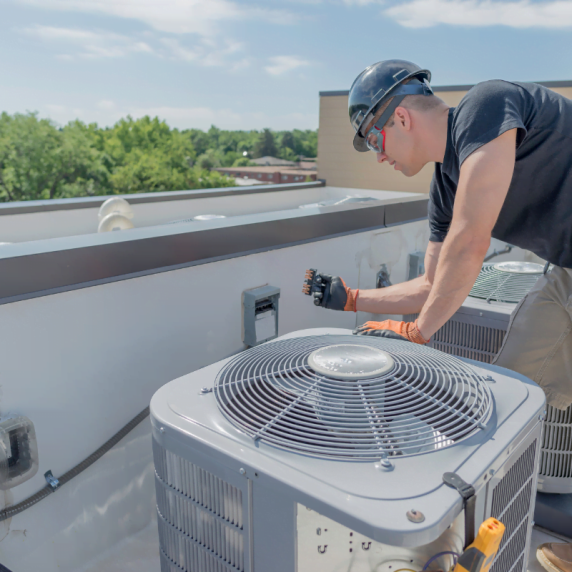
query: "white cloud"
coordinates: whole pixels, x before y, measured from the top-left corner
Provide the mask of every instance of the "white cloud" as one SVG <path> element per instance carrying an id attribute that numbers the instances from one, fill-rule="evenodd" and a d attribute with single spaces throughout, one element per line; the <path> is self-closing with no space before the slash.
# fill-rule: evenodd
<path id="1" fill-rule="evenodd" d="M 206 66 L 221 66 L 227 63 L 230 57 L 244 49 L 241 43 L 228 39 L 220 41 L 214 41 L 204 37 L 198 44 L 191 48 L 184 46 L 177 39 L 167 38 L 163 38 L 162 43 L 169 51 L 170 56 L 179 59 L 186 61 L 193 62 Z"/>
<path id="2" fill-rule="evenodd" d="M 74 56 L 95 59 L 102 58 L 112 58 L 123 57 L 131 53 L 152 53 L 153 49 L 145 42 L 118 34 L 102 31 L 93 31 L 82 29 L 57 27 L 36 25 L 22 30 L 26 34 L 44 41 L 56 43 L 66 46 L 73 50 L 73 54 L 60 54 L 57 58 L 70 61 Z"/>
<path id="3" fill-rule="evenodd" d="M 47 110 L 55 115 L 61 115 L 61 114 L 66 112 L 67 108 L 66 107 L 62 105 L 52 104 L 47 104 L 46 107 Z"/>
<path id="4" fill-rule="evenodd" d="M 190 47 L 175 38 L 163 38 L 154 49 L 149 43 L 134 38 L 104 31 L 95 31 L 73 28 L 63 28 L 38 25 L 21 30 L 23 33 L 44 41 L 56 44 L 60 47 L 65 46 L 73 52 L 60 54 L 56 56 L 59 60 L 69 61 L 78 57 L 89 58 L 117 58 L 126 56 L 132 53 L 146 53 L 194 63 L 205 66 L 219 66 L 228 65 L 233 70 L 243 68 L 250 64 L 250 60 L 245 58 L 235 62 L 235 58 L 243 49 L 243 44 L 231 39 L 218 39 L 202 37 Z"/>
<path id="5" fill-rule="evenodd" d="M 265 70 L 272 75 L 282 75 L 282 74 L 296 69 L 302 67 L 310 65 L 310 62 L 297 56 L 277 56 L 269 58 L 270 65 L 266 66 Z"/>
<path id="6" fill-rule="evenodd" d="M 279 24 L 288 24 L 297 20 L 296 16 L 283 10 L 260 8 L 229 0 L 15 0 L 25 4 L 34 5 L 46 9 L 104 14 L 141 21 L 156 30 L 175 34 L 192 33 L 208 36 L 212 35 L 216 29 L 215 23 L 225 20 L 235 22 L 241 19 L 257 19 Z"/>
<path id="7" fill-rule="evenodd" d="M 231 67 L 231 71 L 236 72 L 243 70 L 251 66 L 252 65 L 252 61 L 250 58 L 246 57 L 239 60 L 234 63 Z"/>
<path id="8" fill-rule="evenodd" d="M 566 0 L 535 2 L 528 0 L 499 1 L 487 0 L 414 0 L 398 4 L 384 11 L 385 15 L 395 20 L 403 26 L 411 28 L 424 28 L 442 24 L 468 26 L 483 26 L 502 25 L 517 28 L 530 28 L 534 27 L 551 28 L 564 28 L 572 26 L 572 1 Z"/>
<path id="9" fill-rule="evenodd" d="M 114 110 L 116 106 L 114 102 L 110 100 L 102 100 L 97 103 L 97 107 L 100 109 L 105 110 Z"/>
<path id="10" fill-rule="evenodd" d="M 49 118 L 61 123 L 66 123 L 73 120 L 82 118 L 84 114 L 84 110 L 79 108 L 71 108 L 64 105 L 54 104 L 48 104 L 44 106 L 48 113 L 47 114 Z"/>

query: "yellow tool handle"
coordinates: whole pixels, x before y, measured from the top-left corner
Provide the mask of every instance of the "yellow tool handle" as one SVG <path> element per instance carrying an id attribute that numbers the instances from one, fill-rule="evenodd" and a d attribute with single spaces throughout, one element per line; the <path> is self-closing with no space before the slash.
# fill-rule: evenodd
<path id="1" fill-rule="evenodd" d="M 477 536 L 471 545 L 467 547 L 459 559 L 454 569 L 454 572 L 488 572 L 489 569 L 498 551 L 506 527 L 499 521 L 493 518 L 489 518 L 481 524 Z"/>

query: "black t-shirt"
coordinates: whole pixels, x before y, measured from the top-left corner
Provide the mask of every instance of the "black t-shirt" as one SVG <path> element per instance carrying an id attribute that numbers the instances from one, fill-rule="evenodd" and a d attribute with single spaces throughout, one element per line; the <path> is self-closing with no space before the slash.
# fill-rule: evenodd
<path id="1" fill-rule="evenodd" d="M 572 268 L 572 101 L 538 84 L 510 82 L 495 80 L 477 84 L 464 97 L 457 108 L 452 108 L 449 113 L 447 146 L 443 163 L 437 163 L 431 186 L 429 206 L 430 240 L 436 242 L 444 241 L 450 225 L 461 164 L 472 152 L 511 129 L 518 128 L 515 169 L 508 193 L 492 232 L 493 237 L 528 250 L 558 266 Z"/>

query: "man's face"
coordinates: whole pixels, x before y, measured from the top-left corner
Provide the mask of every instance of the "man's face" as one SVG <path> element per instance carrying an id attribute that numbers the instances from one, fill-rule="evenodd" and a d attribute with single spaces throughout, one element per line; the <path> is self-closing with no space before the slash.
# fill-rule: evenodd
<path id="1" fill-rule="evenodd" d="M 424 164 L 419 157 L 419 153 L 416 152 L 415 135 L 412 124 L 410 110 L 400 107 L 398 107 L 395 111 L 391 128 L 387 124 L 384 128 L 385 137 L 378 137 L 379 130 L 374 127 L 368 136 L 368 140 L 374 141 L 384 142 L 383 148 L 377 154 L 377 159 L 378 163 L 388 162 L 395 170 L 402 172 L 405 176 L 410 177 L 416 174 L 423 168 Z"/>

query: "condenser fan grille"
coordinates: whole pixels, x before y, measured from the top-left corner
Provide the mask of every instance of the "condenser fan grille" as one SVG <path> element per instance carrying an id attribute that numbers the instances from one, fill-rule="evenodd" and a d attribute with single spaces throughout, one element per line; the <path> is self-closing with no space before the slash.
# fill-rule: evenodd
<path id="1" fill-rule="evenodd" d="M 524 297 L 543 273 L 543 265 L 531 263 L 506 262 L 495 264 L 485 263 L 470 293 L 471 297 L 500 302 L 517 303 Z"/>
<path id="2" fill-rule="evenodd" d="M 237 427 L 254 439 L 286 449 L 329 458 L 372 460 L 387 456 L 407 456 L 432 451 L 453 445 L 484 428 L 491 414 L 491 395 L 485 380 L 458 359 L 412 343 L 393 340 L 351 336 L 313 336 L 279 341 L 262 345 L 243 352 L 228 363 L 218 375 L 215 386 L 216 400 L 223 414 Z M 370 378 L 342 379 L 318 373 L 309 364 L 309 356 L 318 349 L 338 345 L 377 348 L 393 359 L 391 370 Z"/>

